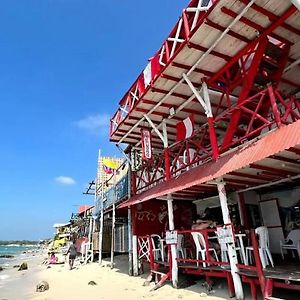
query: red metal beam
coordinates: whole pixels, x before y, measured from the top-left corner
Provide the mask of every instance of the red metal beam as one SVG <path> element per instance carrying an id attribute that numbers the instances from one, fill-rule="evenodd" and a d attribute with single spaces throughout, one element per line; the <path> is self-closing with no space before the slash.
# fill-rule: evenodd
<path id="1" fill-rule="evenodd" d="M 292 152 L 298 155 L 300 155 L 300 149 L 292 147 L 286 150 L 287 151 Z"/>
<path id="2" fill-rule="evenodd" d="M 266 16 L 273 22 L 277 20 L 278 18 L 279 17 L 270 11 L 254 3 L 253 5 L 252 3 L 251 9 L 255 10 Z M 281 26 L 282 27 L 289 31 L 298 35 L 300 35 L 300 30 L 294 27 L 293 27 L 287 23 L 283 22 Z M 238 0 L 241 2 L 246 5 L 251 1 L 249 0 Z"/>
<path id="3" fill-rule="evenodd" d="M 262 32 L 266 29 L 265 28 L 258 24 L 252 21 L 245 17 L 241 17 L 240 20 L 240 22 L 245 23 L 243 24 L 247 25 L 260 32 Z M 235 18 L 239 15 L 236 12 L 223 6 L 221 9 L 222 12 L 234 18 Z M 270 35 L 271 36 L 276 39 L 285 43 L 290 44 L 292 43 L 288 40 L 272 32 Z"/>
<path id="4" fill-rule="evenodd" d="M 233 37 L 246 43 L 248 43 L 252 41 L 246 37 L 231 30 L 229 30 L 227 34 Z M 222 32 L 227 28 L 225 27 L 220 25 L 208 19 L 206 19 L 205 23 L 209 26 Z"/>
<path id="5" fill-rule="evenodd" d="M 278 17 L 276 21 L 274 22 L 262 32 L 259 36 L 246 46 L 238 52 L 235 56 L 231 58 L 225 66 L 224 66 L 209 79 L 208 84 L 210 85 L 218 79 L 224 72 L 228 71 L 231 66 L 238 62 L 239 59 L 249 51 L 249 50 L 254 48 L 257 43 L 261 40 L 265 38 L 279 26 L 283 23 L 293 14 L 297 11 L 296 7 L 292 5 L 282 16 Z"/>
<path id="6" fill-rule="evenodd" d="M 278 160 L 289 163 L 296 164 L 296 165 L 300 165 L 300 161 L 298 161 L 294 159 L 287 158 L 282 156 L 276 155 L 272 155 L 274 156 L 270 156 L 270 158 Z"/>
<path id="7" fill-rule="evenodd" d="M 174 62 L 172 62 L 172 66 L 183 69 L 187 70 L 191 69 L 191 66 L 180 63 Z M 212 76 L 213 74 L 213 72 L 210 72 L 210 71 L 198 68 L 197 67 L 194 71 L 194 72 L 204 74 L 206 76 Z"/>
<path id="8" fill-rule="evenodd" d="M 222 53 L 218 52 L 214 50 L 213 49 L 210 53 L 210 54 L 223 59 L 226 61 L 228 61 L 233 58 L 229 56 Z M 189 43 L 187 44 L 189 48 L 192 48 L 198 50 L 202 52 L 205 52 L 209 49 L 207 48 L 202 46 L 191 42 L 187 42 Z"/>
<path id="9" fill-rule="evenodd" d="M 275 167 L 264 166 L 256 164 L 251 164 L 250 167 L 253 168 L 270 172 L 277 175 L 282 176 L 282 175 L 289 176 L 294 176 L 299 174 L 296 172 L 290 171 L 274 168 Z"/>
<path id="10" fill-rule="evenodd" d="M 181 111 L 186 113 L 198 115 L 207 117 L 206 116 L 205 113 L 204 113 L 199 110 L 190 109 L 186 108 L 182 108 Z M 175 110 L 180 106 L 165 102 L 161 104 L 162 107 L 169 108 L 167 109 L 174 108 Z M 150 100 L 143 100 L 143 103 L 153 105 L 157 104 L 157 102 Z M 176 126 L 173 127 L 176 128 Z M 169 127 L 169 124 L 168 125 Z"/>
<path id="11" fill-rule="evenodd" d="M 188 100 L 189 96 L 183 94 L 177 93 L 173 93 L 171 94 L 175 97 L 181 98 L 185 100 Z M 168 94 L 169 92 L 169 91 L 153 87 L 152 90 L 154 92 L 165 94 Z"/>

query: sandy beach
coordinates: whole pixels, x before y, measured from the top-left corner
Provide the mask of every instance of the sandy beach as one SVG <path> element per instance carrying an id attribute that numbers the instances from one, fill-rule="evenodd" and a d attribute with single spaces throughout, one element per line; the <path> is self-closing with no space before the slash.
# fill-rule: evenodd
<path id="1" fill-rule="evenodd" d="M 143 286 L 147 273 L 137 277 L 131 277 L 127 275 L 128 267 L 127 256 L 120 256 L 116 257 L 116 267 L 111 270 L 109 262 L 105 260 L 101 266 L 97 263 L 92 263 L 85 265 L 80 265 L 80 261 L 76 261 L 75 268 L 70 271 L 67 264 L 51 265 L 50 269 L 46 265 L 41 265 L 42 257 L 40 256 L 32 260 L 27 271 L 9 270 L 12 280 L 6 282 L 5 286 L 0 289 L 0 300 L 25 300 L 29 299 L 40 300 L 66 300 L 87 299 L 91 300 L 108 299 L 121 299 L 125 300 L 146 299 L 160 300 L 167 299 L 184 299 L 189 300 L 201 298 L 211 300 L 218 300 L 227 299 L 227 292 L 223 285 L 218 285 L 212 295 L 207 295 L 207 291 L 200 283 L 204 281 L 197 281 L 195 285 L 182 289 L 174 289 L 169 282 L 157 291 L 150 292 L 152 285 L 148 286 Z M 40 280 L 44 280 L 48 282 L 50 287 L 48 291 L 42 292 L 35 292 L 35 286 Z M 89 285 L 89 281 L 94 281 L 97 285 Z"/>

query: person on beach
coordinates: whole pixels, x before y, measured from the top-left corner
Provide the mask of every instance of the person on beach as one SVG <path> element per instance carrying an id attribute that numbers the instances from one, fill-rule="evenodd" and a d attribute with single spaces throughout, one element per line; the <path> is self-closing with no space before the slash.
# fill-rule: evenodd
<path id="1" fill-rule="evenodd" d="M 51 252 L 51 255 L 49 260 L 49 264 L 56 264 L 57 263 L 57 259 L 54 252 Z"/>
<path id="2" fill-rule="evenodd" d="M 72 241 L 68 249 L 66 254 L 70 253 L 69 254 L 69 262 L 70 270 L 72 270 L 76 256 L 77 256 L 77 250 L 75 244 L 75 243 L 76 242 Z"/>

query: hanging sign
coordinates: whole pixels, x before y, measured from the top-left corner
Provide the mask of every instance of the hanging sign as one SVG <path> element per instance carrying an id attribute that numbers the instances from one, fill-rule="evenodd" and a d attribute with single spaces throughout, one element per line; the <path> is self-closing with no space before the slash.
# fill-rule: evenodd
<path id="1" fill-rule="evenodd" d="M 229 227 L 218 227 L 217 230 L 217 234 L 219 242 L 225 244 L 234 243 L 234 237 L 233 239 L 232 229 Z"/>
<path id="2" fill-rule="evenodd" d="M 141 129 L 142 147 L 142 159 L 145 160 L 151 160 L 152 158 L 152 153 L 151 136 L 151 131 L 148 129 Z"/>
<path id="3" fill-rule="evenodd" d="M 177 242 L 178 234 L 176 230 L 172 231 L 166 231 L 166 238 L 165 238 L 167 246 L 168 245 L 177 244 Z"/>

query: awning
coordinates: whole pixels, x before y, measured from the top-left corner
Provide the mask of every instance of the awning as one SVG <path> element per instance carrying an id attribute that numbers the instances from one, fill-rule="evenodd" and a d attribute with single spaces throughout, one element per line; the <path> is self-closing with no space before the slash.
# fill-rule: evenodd
<path id="1" fill-rule="evenodd" d="M 159 198 L 168 194 L 176 193 L 178 191 L 187 189 L 197 185 L 200 185 L 221 177 L 231 172 L 244 168 L 292 147 L 295 147 L 300 144 L 300 120 L 281 128 L 267 135 L 259 140 L 221 157 L 217 162 L 212 161 L 201 166 L 196 167 L 180 176 L 163 183 L 159 184 L 143 193 L 134 196 L 127 201 L 121 204 L 118 208 L 122 208 L 137 204 L 152 199 Z M 300 153 L 300 149 L 295 150 Z"/>

